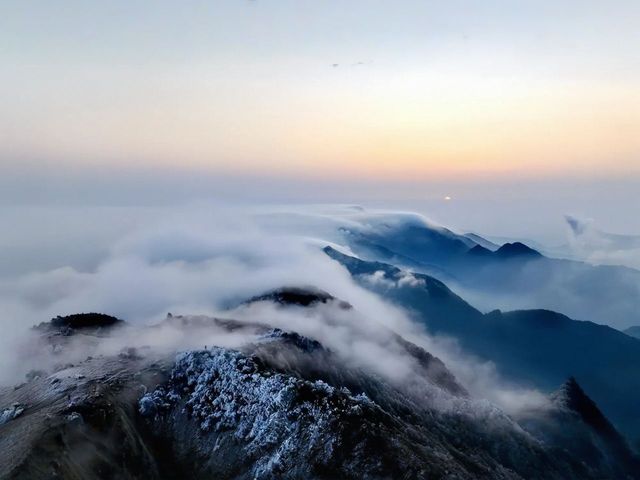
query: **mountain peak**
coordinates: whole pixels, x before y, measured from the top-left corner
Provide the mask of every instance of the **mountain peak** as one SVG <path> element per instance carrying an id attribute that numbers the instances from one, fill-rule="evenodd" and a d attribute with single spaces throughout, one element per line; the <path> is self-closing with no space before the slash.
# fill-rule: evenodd
<path id="1" fill-rule="evenodd" d="M 500 256 L 505 257 L 527 256 L 536 257 L 541 257 L 542 255 L 537 251 L 520 242 L 515 242 L 511 243 L 506 243 L 501 246 L 495 253 Z"/>
<path id="2" fill-rule="evenodd" d="M 574 414 L 599 437 L 603 449 L 612 465 L 621 467 L 625 470 L 638 472 L 640 467 L 640 460 L 629 447 L 626 441 L 595 403 L 584 391 L 572 375 L 551 397 L 551 401 L 559 407 Z M 571 422 L 567 420 L 564 429 L 570 429 Z M 619 471 L 615 474 L 615 478 L 622 478 Z M 573 446 L 568 446 L 570 451 Z M 633 476 L 629 478 L 637 478 Z"/>
<path id="3" fill-rule="evenodd" d="M 552 396 L 554 402 L 572 411 L 580 416 L 583 421 L 599 431 L 614 429 L 593 400 L 586 394 L 575 378 L 571 375 L 565 382 Z"/>
<path id="4" fill-rule="evenodd" d="M 246 303 L 248 304 L 263 301 L 270 301 L 282 305 L 292 305 L 306 307 L 322 303 L 324 304 L 337 299 L 334 296 L 320 289 L 313 287 L 299 288 L 301 287 L 282 287 L 261 295 L 250 298 Z M 340 301 L 340 307 L 345 308 L 352 308 L 347 302 Z"/>
<path id="5" fill-rule="evenodd" d="M 496 244 L 479 235 L 470 232 L 463 235 L 467 238 L 471 240 L 477 244 L 491 251 L 495 251 L 500 247 Z"/>
<path id="6" fill-rule="evenodd" d="M 585 399 L 590 400 L 577 381 L 574 376 L 570 376 L 561 386 L 554 395 L 554 399 L 566 406 L 575 410 L 572 406 L 577 402 L 583 402 Z"/>

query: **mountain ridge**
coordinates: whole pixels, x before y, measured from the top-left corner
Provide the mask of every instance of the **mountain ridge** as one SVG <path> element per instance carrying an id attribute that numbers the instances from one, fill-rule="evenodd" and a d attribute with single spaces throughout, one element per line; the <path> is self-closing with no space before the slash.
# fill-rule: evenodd
<path id="1" fill-rule="evenodd" d="M 513 381 L 520 382 L 548 391 L 571 375 L 579 377 L 613 421 L 631 438 L 640 438 L 640 421 L 635 413 L 635 402 L 640 400 L 640 374 L 629 366 L 640 361 L 640 341 L 612 328 L 589 321 L 574 320 L 565 315 L 546 309 L 503 311 L 497 310 L 484 314 L 458 296 L 441 281 L 419 273 L 411 273 L 419 282 L 412 284 L 399 284 L 395 279 L 404 274 L 399 268 L 378 262 L 369 262 L 343 254 L 327 246 L 324 253 L 345 266 L 359 284 L 384 296 L 392 302 L 405 308 L 431 332 L 456 338 L 465 351 L 494 362 L 501 373 Z M 600 360 L 599 368 L 595 371 L 583 356 L 586 351 Z M 367 281 L 367 275 L 382 271 L 381 280 L 390 279 L 387 284 L 381 282 L 377 284 Z"/>

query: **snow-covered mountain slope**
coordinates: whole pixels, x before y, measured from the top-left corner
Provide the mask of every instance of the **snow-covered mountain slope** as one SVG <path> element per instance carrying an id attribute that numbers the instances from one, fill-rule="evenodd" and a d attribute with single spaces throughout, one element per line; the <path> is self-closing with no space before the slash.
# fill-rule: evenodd
<path id="1" fill-rule="evenodd" d="M 180 461 L 189 467 L 189 475 L 198 478 L 419 478 L 430 477 L 475 478 L 589 478 L 589 469 L 574 464 L 559 451 L 544 448 L 495 410 L 473 414 L 463 408 L 456 414 L 442 414 L 414 401 L 376 379 L 368 379 L 360 372 L 358 389 L 346 387 L 339 382 L 328 382 L 273 368 L 265 358 L 216 348 L 208 351 L 190 352 L 179 356 L 168 384 L 144 396 L 140 402 L 140 411 L 148 420 L 157 436 L 171 439 Z"/>
<path id="2" fill-rule="evenodd" d="M 396 336 L 386 337 L 416 365 L 414 374 L 400 380 L 380 374 L 374 369 L 351 364 L 341 352 L 331 350 L 315 339 L 254 322 L 172 315 L 159 325 L 141 329 L 124 325 L 102 328 L 40 326 L 35 332 L 42 345 L 57 345 L 49 349 L 47 366 L 21 385 L 0 390 L 0 408 L 14 412 L 0 428 L 0 478 L 21 479 L 75 478 L 92 479 L 116 478 L 135 479 L 208 478 L 260 479 L 283 478 L 412 478 L 568 479 L 611 478 L 612 467 L 565 451 L 544 426 L 528 431 L 487 401 L 471 398 L 442 362 L 418 346 Z M 197 342 L 214 339 L 225 345 L 175 350 L 157 339 L 179 334 Z M 282 291 L 265 295 L 259 302 L 277 302 L 277 309 L 301 313 L 306 309 L 331 309 L 330 303 L 282 304 Z M 96 354 L 63 363 L 86 342 Z M 634 472 L 621 465 L 615 471 L 634 479 Z M 321 291 L 295 292 L 327 299 Z M 103 344 L 122 348 L 101 350 Z"/>

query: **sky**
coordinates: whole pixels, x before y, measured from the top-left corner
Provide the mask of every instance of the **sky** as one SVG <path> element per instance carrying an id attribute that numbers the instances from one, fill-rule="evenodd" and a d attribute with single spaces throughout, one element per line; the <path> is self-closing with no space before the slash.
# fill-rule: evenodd
<path id="1" fill-rule="evenodd" d="M 77 1 L 0 0 L 0 205 L 145 204 L 213 196 L 263 202 L 352 202 L 416 209 L 446 224 L 498 235 L 523 235 L 560 228 L 565 212 L 596 219 L 605 229 L 640 234 L 640 221 L 629 212 L 640 206 L 636 192 L 640 185 L 640 27 L 640 4 L 636 1 L 498 1 L 353 0 Z M 513 228 L 513 216 L 531 219 L 526 228 Z"/>
<path id="2" fill-rule="evenodd" d="M 160 165 L 223 170 L 233 172 L 278 171 L 300 175 L 386 177 L 509 174 L 585 174 L 639 171 L 640 75 L 640 5 L 633 1 L 519 1 L 321 1 L 292 0 L 166 1 L 115 1 L 111 2 L 4 0 L 0 22 L 3 94 L 0 118 L 3 161 L 90 166 Z"/>

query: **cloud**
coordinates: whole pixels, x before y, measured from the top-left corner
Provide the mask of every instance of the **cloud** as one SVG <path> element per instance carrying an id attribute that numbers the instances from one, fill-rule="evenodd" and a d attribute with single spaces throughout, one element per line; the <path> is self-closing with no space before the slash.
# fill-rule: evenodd
<path id="1" fill-rule="evenodd" d="M 540 401 L 541 394 L 504 384 L 491 365 L 466 355 L 453 340 L 431 336 L 404 311 L 356 284 L 346 270 L 323 253 L 321 247 L 339 240 L 338 227 L 362 225 L 367 214 L 354 207 L 268 209 L 213 208 L 208 204 L 182 209 L 168 209 L 164 217 L 139 224 L 113 242 L 94 268 L 88 270 L 67 266 L 0 281 L 0 309 L 3 313 L 1 326 L 3 330 L 0 377 L 16 379 L 37 362 L 37 354 L 30 362 L 19 364 L 15 346 L 24 346 L 29 327 L 58 315 L 95 311 L 107 313 L 125 319 L 137 328 L 160 322 L 168 312 L 230 317 L 245 321 L 260 321 L 319 340 L 353 366 L 370 370 L 395 382 L 422 385 L 415 378 L 415 360 L 391 341 L 391 332 L 396 332 L 440 358 L 472 394 L 486 398 L 511 412 L 526 399 Z M 286 310 L 263 304 L 239 306 L 243 300 L 275 288 L 289 285 L 318 287 L 351 304 L 354 310 L 331 308 Z M 142 329 L 135 335 L 116 339 L 100 348 L 113 353 L 128 343 L 164 348 L 183 348 L 217 344 L 236 346 L 247 339 L 242 335 L 234 337 L 215 331 L 188 338 L 168 326 L 151 331 Z M 401 273 L 388 288 L 420 281 L 408 273 Z M 389 213 L 366 221 L 367 229 L 396 219 Z M 72 350 L 78 359 L 90 352 L 79 347 Z M 404 216 L 414 222 L 416 217 Z"/>
<path id="2" fill-rule="evenodd" d="M 565 214 L 565 219 L 568 226 L 568 243 L 573 255 L 591 263 L 607 265 L 622 265 L 640 269 L 640 236 L 634 235 L 611 234 L 600 230 L 596 227 L 593 219 L 583 219 Z"/>
<path id="3" fill-rule="evenodd" d="M 359 275 L 358 278 L 372 285 L 387 288 L 387 289 L 407 286 L 416 287 L 425 285 L 425 280 L 416 277 L 410 272 L 402 270 L 396 273 L 393 278 L 388 278 L 384 271 L 380 270 L 370 274 Z"/>

